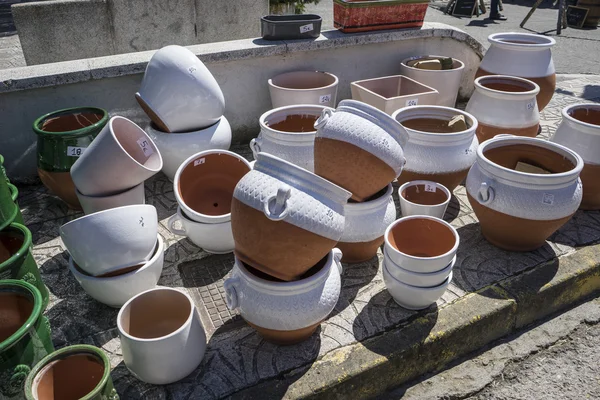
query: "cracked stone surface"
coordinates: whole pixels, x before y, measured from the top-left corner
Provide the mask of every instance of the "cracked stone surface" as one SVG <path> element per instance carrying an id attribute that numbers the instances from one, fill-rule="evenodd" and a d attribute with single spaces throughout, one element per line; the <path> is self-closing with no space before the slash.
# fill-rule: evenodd
<path id="1" fill-rule="evenodd" d="M 188 377 L 177 383 L 159 387 L 140 382 L 129 373 L 122 361 L 116 321 L 118 310 L 105 306 L 88 297 L 68 271 L 68 255 L 59 237 L 59 226 L 81 215 L 70 210 L 42 186 L 20 186 L 19 202 L 27 225 L 32 232 L 34 245 L 33 253 L 51 294 L 50 304 L 46 313 L 52 326 L 54 344 L 57 348 L 78 343 L 92 344 L 103 348 L 110 356 L 115 386 L 123 399 L 211 399 L 220 398 L 263 381 L 307 365 L 332 350 L 381 333 L 404 322 L 417 313 L 400 308 L 385 290 L 380 268 L 382 254 L 364 263 L 345 266 L 342 282 L 342 293 L 334 311 L 309 340 L 299 345 L 283 347 L 265 342 L 235 313 L 226 309 L 222 285 L 233 265 L 233 255 L 209 255 L 184 238 L 173 235 L 166 228 L 167 219 L 176 212 L 177 207 L 171 184 L 161 175 L 146 182 L 146 203 L 156 206 L 160 220 L 159 231 L 165 242 L 165 264 L 159 285 L 181 288 L 192 296 L 200 313 L 208 338 L 207 352 L 201 365 Z M 575 248 L 600 241 L 600 212 L 579 212 L 539 250 L 527 253 L 511 253 L 492 247 L 481 235 L 477 220 L 468 203 L 464 187 L 458 186 L 445 218 L 458 229 L 461 239 L 453 281 L 449 289 L 437 303 L 437 307 L 443 307 L 464 295 L 559 256 L 573 252 Z M 560 78 L 557 93 L 542 115 L 542 136 L 548 138 L 560 121 L 560 109 L 569 104 L 585 101 L 600 101 L 600 77 L 565 76 Z M 234 150 L 249 156 L 246 146 Z"/>

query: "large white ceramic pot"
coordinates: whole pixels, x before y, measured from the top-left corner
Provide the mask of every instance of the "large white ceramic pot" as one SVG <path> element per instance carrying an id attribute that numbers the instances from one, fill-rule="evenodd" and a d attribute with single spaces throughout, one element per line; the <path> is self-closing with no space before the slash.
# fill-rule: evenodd
<path id="1" fill-rule="evenodd" d="M 326 107 L 313 105 L 293 105 L 274 109 L 263 114 L 259 120 L 261 130 L 259 136 L 250 142 L 250 147 L 256 159 L 257 152 L 265 152 L 276 156 L 310 171 L 314 171 L 314 143 L 316 131 L 314 124 Z"/>
<path id="2" fill-rule="evenodd" d="M 404 154 L 406 161 L 402 174 L 397 178 L 400 185 L 408 182 L 422 180 L 433 181 L 441 184 L 452 191 L 463 181 L 476 158 L 476 150 L 479 144 L 476 134 L 478 127 L 478 120 L 469 113 L 449 107 L 437 106 L 414 106 L 400 109 L 391 116 L 403 126 L 408 134 L 408 140 L 404 147 Z M 456 116 L 463 116 L 467 128 L 449 128 L 448 123 Z"/>
<path id="3" fill-rule="evenodd" d="M 145 204 L 145 187 L 144 183 L 140 183 L 140 184 L 126 191 L 110 196 L 86 196 L 82 194 L 76 189 L 76 194 L 78 199 L 85 214 L 92 214 L 101 211 L 124 206 L 132 205 Z"/>
<path id="4" fill-rule="evenodd" d="M 224 282 L 227 304 L 230 310 L 238 310 L 243 318 L 267 340 L 281 344 L 291 344 L 300 342 L 309 338 L 319 325 L 330 314 L 338 300 L 341 291 L 342 255 L 340 249 L 334 248 L 327 254 L 325 258 L 301 279 L 293 282 L 281 282 L 254 269 L 236 258 L 235 264 L 230 277 Z"/>
<path id="5" fill-rule="evenodd" d="M 186 236 L 197 246 L 201 248 L 208 253 L 215 254 L 224 254 L 233 252 L 234 248 L 234 243 L 230 220 L 218 223 L 204 223 L 195 221 L 190 219 L 182 212 L 181 207 L 178 207 L 177 213 L 170 217 L 167 223 L 167 227 L 171 233 L 181 236 Z M 177 228 L 175 223 L 179 223 L 181 227 Z"/>
<path id="6" fill-rule="evenodd" d="M 569 220 L 579 207 L 582 199 L 582 185 L 579 176 L 583 166 L 583 161 L 579 155 L 564 146 L 541 139 L 507 136 L 494 138 L 480 145 L 477 151 L 477 161 L 469 172 L 466 183 L 468 199 L 481 225 L 482 234 L 491 243 L 503 249 L 514 251 L 529 251 L 544 246 L 545 240 Z"/>
<path id="7" fill-rule="evenodd" d="M 436 104 L 442 106 L 451 107 L 455 106 L 464 70 L 464 63 L 458 59 L 453 59 L 452 69 L 442 70 L 429 70 L 416 68 L 412 66 L 415 62 L 420 61 L 432 60 L 442 58 L 442 56 L 428 55 L 426 56 L 415 56 L 404 59 L 401 63 L 400 68 L 400 73 L 425 85 L 432 87 L 438 91 L 438 95 L 436 98 Z"/>
<path id="8" fill-rule="evenodd" d="M 562 111 L 562 121 L 550 141 L 564 145 L 574 151 L 581 156 L 585 164 L 581 172 L 580 176 L 583 186 L 583 198 L 579 209 L 586 210 L 596 210 L 600 209 L 600 105 L 589 103 L 587 104 L 577 104 L 566 107 Z"/>
<path id="9" fill-rule="evenodd" d="M 162 48 L 153 55 L 147 66 L 139 91 L 135 96 L 139 104 L 151 119 L 164 132 L 182 132 L 199 130 L 217 123 L 224 113 L 225 103 L 223 94 L 214 77 L 199 58 L 186 48 L 175 45 L 171 45 Z"/>
<path id="10" fill-rule="evenodd" d="M 288 281 L 298 279 L 331 251 L 341 237 L 344 227 L 344 207 L 351 194 L 342 188 L 302 168 L 269 154 L 261 152 L 257 154 L 257 159 L 253 170 L 244 176 L 236 186 L 231 208 L 232 229 L 235 243 L 235 255 L 242 261 L 261 271 L 279 279 Z"/>
<path id="11" fill-rule="evenodd" d="M 308 104 L 335 107 L 336 103 L 338 83 L 339 81 L 337 77 L 331 73 L 316 71 L 295 71 L 278 75 L 268 81 L 269 89 L 273 108 L 278 108 L 291 105 Z"/>
<path id="12" fill-rule="evenodd" d="M 317 130 L 315 142 L 315 173 L 351 192 L 353 200 L 363 201 L 384 188 L 401 174 L 405 161 L 403 149 L 408 139 L 407 131 L 389 115 L 367 104 L 352 100 L 343 100 L 335 111 L 325 109 L 316 124 Z"/>
<path id="13" fill-rule="evenodd" d="M 172 182 L 179 166 L 189 157 L 195 154 L 206 150 L 217 149 L 228 150 L 231 144 L 232 135 L 231 126 L 226 118 L 223 115 L 216 123 L 206 128 L 198 130 L 175 134 L 168 133 L 160 130 L 155 124 L 150 124 L 146 129 L 146 131 L 160 151 L 163 159 L 163 166 L 162 171 L 167 177 Z"/>
<path id="14" fill-rule="evenodd" d="M 387 188 L 382 190 L 371 198 L 364 202 L 348 202 L 345 206 L 345 222 L 344 231 L 337 246 L 343 253 L 342 262 L 356 263 L 368 260 L 375 256 L 379 247 L 383 244 L 384 240 L 383 236 L 386 229 L 396 218 L 396 207 L 392 196 L 393 188 L 391 184 L 388 184 Z"/>
<path id="15" fill-rule="evenodd" d="M 533 34 L 516 32 L 500 33 L 492 34 L 487 38 L 491 45 L 484 57 L 476 74 L 476 78 L 485 75 L 507 75 L 525 78 L 536 83 L 540 88 L 537 98 L 539 110 L 543 110 L 552 98 L 556 85 L 556 74 L 551 52 L 551 48 L 555 45 L 556 41 L 551 37 Z"/>

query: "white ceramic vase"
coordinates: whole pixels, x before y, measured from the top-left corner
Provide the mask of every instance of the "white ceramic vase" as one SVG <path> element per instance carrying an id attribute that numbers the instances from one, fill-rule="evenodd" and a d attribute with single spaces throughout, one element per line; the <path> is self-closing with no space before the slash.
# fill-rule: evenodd
<path id="1" fill-rule="evenodd" d="M 126 191 L 110 196 L 86 196 L 82 194 L 76 189 L 76 193 L 85 215 L 92 214 L 101 211 L 124 206 L 133 205 L 141 205 L 145 204 L 145 187 L 144 183 L 140 183 L 140 184 Z"/>
<path id="2" fill-rule="evenodd" d="M 386 288 L 396 303 L 402 307 L 409 310 L 419 310 L 427 308 L 437 302 L 445 292 L 452 280 L 453 274 L 451 272 L 446 280 L 440 285 L 433 287 L 419 287 L 406 284 L 394 278 L 384 263 L 383 270 L 383 277 Z"/>
<path id="3" fill-rule="evenodd" d="M 231 225 L 231 221 L 210 224 L 198 222 L 190 219 L 182 213 L 181 207 L 178 206 L 177 213 L 170 217 L 167 223 L 168 228 L 171 233 L 181 236 L 186 236 L 197 246 L 201 248 L 208 253 L 215 254 L 224 254 L 233 252 L 234 248 L 234 243 Z M 181 225 L 181 229 L 175 226 L 178 221 Z"/>
<path id="4" fill-rule="evenodd" d="M 451 192 L 444 186 L 438 183 L 429 181 L 411 181 L 403 184 L 398 191 L 402 216 L 421 215 L 426 215 L 438 218 L 443 219 L 451 198 Z"/>
<path id="5" fill-rule="evenodd" d="M 328 72 L 312 71 L 295 71 L 278 75 L 273 78 L 268 80 L 269 89 L 273 108 L 278 108 L 293 105 L 318 105 L 330 107 L 335 107 L 336 103 L 338 84 L 339 80 L 336 76 Z"/>

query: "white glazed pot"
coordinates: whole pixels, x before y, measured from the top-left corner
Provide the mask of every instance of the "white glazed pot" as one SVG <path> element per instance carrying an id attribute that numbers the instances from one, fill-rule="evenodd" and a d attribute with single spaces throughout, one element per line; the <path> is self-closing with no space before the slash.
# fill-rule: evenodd
<path id="1" fill-rule="evenodd" d="M 428 273 L 418 273 L 407 270 L 396 264 L 389 258 L 386 251 L 384 249 L 384 257 L 383 266 L 392 277 L 399 281 L 408 285 L 419 287 L 435 287 L 440 285 L 445 282 L 455 266 L 456 260 L 456 255 L 448 266 L 440 271 Z"/>
<path id="2" fill-rule="evenodd" d="M 84 273 L 79 268 L 75 266 L 73 258 L 69 257 L 69 269 L 75 278 L 87 294 L 96 300 L 111 307 L 118 308 L 125 304 L 129 299 L 142 292 L 155 287 L 160 278 L 163 269 L 164 257 L 164 246 L 162 238 L 158 235 L 158 239 L 152 257 L 138 269 L 124 274 L 107 277 L 95 277 Z"/>
<path id="3" fill-rule="evenodd" d="M 234 248 L 234 243 L 231 225 L 231 221 L 210 224 L 193 221 L 183 214 L 180 207 L 177 208 L 177 213 L 170 217 L 167 223 L 168 228 L 171 233 L 181 236 L 186 236 L 197 246 L 201 248 L 208 253 L 215 254 L 224 254 L 233 252 Z M 175 225 L 178 221 L 181 225 L 181 228 L 176 228 Z"/>
<path id="4" fill-rule="evenodd" d="M 539 86 L 533 82 L 525 79 L 509 76 L 483 76 L 475 80 L 475 90 L 466 107 L 466 111 L 472 114 L 478 121 L 477 136 L 481 144 L 499 134 L 510 134 L 518 136 L 533 137 L 537 136 L 540 118 L 536 100 L 536 96 L 539 92 Z"/>
<path id="5" fill-rule="evenodd" d="M 145 187 L 144 183 L 140 183 L 140 184 L 124 192 L 109 196 L 86 196 L 82 194 L 76 189 L 76 193 L 85 215 L 109 209 L 130 205 L 141 205 L 145 204 Z"/>
<path id="6" fill-rule="evenodd" d="M 586 104 L 577 104 L 566 107 L 562 111 L 562 121 L 550 141 L 563 145 L 571 149 L 581 156 L 585 164 L 580 175 L 583 186 L 583 198 L 579 209 L 588 210 L 596 210 L 600 209 L 600 105 L 591 103 Z"/>
<path id="7" fill-rule="evenodd" d="M 138 185 L 158 172 L 163 166 L 163 162 L 160 152 L 148 135 L 136 124 L 125 118 L 116 116 L 110 119 L 106 125 L 71 168 L 70 172 L 74 183 L 79 192 L 87 196 L 107 196 L 123 192 Z"/>
<path id="8" fill-rule="evenodd" d="M 387 227 L 396 219 L 396 207 L 392 196 L 393 188 L 390 183 L 387 188 L 376 195 L 376 197 L 367 201 L 361 203 L 349 202 L 345 205 L 345 222 L 343 234 L 337 245 L 344 255 L 341 261 L 354 263 L 368 260 L 376 255 L 378 249 L 384 241 L 383 236 Z"/>
<path id="9" fill-rule="evenodd" d="M 163 166 L 162 171 L 172 183 L 177 170 L 182 162 L 191 156 L 202 151 L 214 149 L 219 149 L 228 150 L 231 144 L 232 134 L 230 125 L 227 119 L 223 115 L 218 122 L 206 128 L 199 130 L 176 134 L 167 133 L 159 130 L 155 125 L 151 124 L 145 130 L 159 149 L 163 159 Z"/>
<path id="10" fill-rule="evenodd" d="M 170 45 L 162 48 L 153 55 L 148 64 L 139 91 L 136 95 L 139 104 L 160 129 L 166 132 L 177 132 L 196 131 L 210 126 L 218 122 L 224 113 L 225 103 L 223 94 L 214 77 L 198 57 L 186 48 L 174 45 Z"/>
<path id="11" fill-rule="evenodd" d="M 91 275 L 96 276 L 117 271 L 134 265 L 143 263 L 151 257 L 155 248 L 158 225 L 157 209 L 151 205 L 132 205 L 105 210 L 84 216 L 65 224 L 60 227 L 60 235 L 64 244 L 76 263 L 82 270 Z"/>
<path id="12" fill-rule="evenodd" d="M 259 135 L 256 139 L 252 139 L 250 143 L 250 147 L 255 158 L 258 152 L 263 152 L 268 153 L 297 165 L 312 172 L 314 169 L 314 143 L 316 131 L 312 123 L 311 128 L 303 132 L 292 132 L 281 129 L 274 129 L 272 126 L 288 119 L 291 117 L 303 115 L 318 118 L 326 107 L 313 105 L 296 105 L 283 107 L 268 111 L 261 116 L 259 120 L 261 130 Z M 296 128 L 303 127 L 303 124 L 293 127 Z"/>
<path id="13" fill-rule="evenodd" d="M 404 127 L 408 135 L 408 140 L 403 148 L 406 159 L 406 164 L 402 173 L 398 179 L 400 185 L 409 181 L 428 180 L 440 183 L 452 191 L 463 181 L 476 159 L 476 150 L 479 144 L 476 134 L 478 127 L 478 120 L 472 115 L 466 112 L 452 108 L 439 106 L 416 106 L 403 108 L 395 112 L 392 117 Z M 419 124 L 415 121 L 432 121 L 437 120 L 441 122 L 448 121 L 458 115 L 463 115 L 468 129 L 460 132 L 442 133 L 436 132 L 426 125 Z"/>
<path id="14" fill-rule="evenodd" d="M 191 373 L 201 364 L 206 348 L 206 335 L 196 308 L 190 296 L 182 291 L 165 287 L 158 287 L 139 294 L 127 302 L 118 313 L 117 321 L 124 363 L 130 372 L 141 381 L 156 385 L 163 385 L 179 381 Z"/>
<path id="15" fill-rule="evenodd" d="M 447 289 L 453 277 L 452 271 L 448 277 L 441 285 L 433 287 L 419 287 L 406 284 L 394 278 L 384 264 L 383 271 L 383 277 L 386 288 L 396 303 L 402 307 L 409 310 L 419 310 L 427 308 L 435 303 L 440 299 Z"/>
<path id="16" fill-rule="evenodd" d="M 352 192 L 352 200 L 363 201 L 385 187 L 401 174 L 405 161 L 403 149 L 409 139 L 406 130 L 396 121 L 384 112 L 361 102 L 350 100 L 343 100 L 335 111 L 325 109 L 316 124 L 317 130 L 315 142 L 315 173 Z"/>
<path id="17" fill-rule="evenodd" d="M 266 153 L 257 153 L 257 159 L 253 170 L 241 179 L 235 189 L 231 215 L 232 229 L 235 242 L 235 253 L 242 261 L 263 272 L 283 280 L 297 279 L 326 255 L 335 245 L 341 237 L 344 227 L 344 206 L 350 196 L 349 192 L 310 172 L 286 161 Z"/>
<path id="18" fill-rule="evenodd" d="M 487 38 L 491 45 L 487 51 L 476 74 L 476 78 L 485 75 L 505 75 L 525 78 L 534 82 L 542 89 L 537 96 L 537 101 L 540 111 L 544 109 L 553 96 L 556 84 L 555 69 L 551 53 L 551 49 L 556 43 L 555 39 L 547 36 L 516 32 L 500 33 L 492 34 Z"/>
<path id="19" fill-rule="evenodd" d="M 445 187 L 439 183 L 428 181 L 411 181 L 404 184 L 400 187 L 398 191 L 402 216 L 421 215 L 427 215 L 442 219 L 444 216 L 451 199 L 451 192 Z"/>
<path id="20" fill-rule="evenodd" d="M 273 108 L 278 108 L 286 106 L 303 104 L 304 105 L 312 104 L 331 107 L 335 107 L 339 80 L 336 76 L 330 73 L 317 71 L 296 71 L 281 74 L 273 78 L 268 80 L 269 89 Z"/>
<path id="21" fill-rule="evenodd" d="M 400 73 L 418 82 L 436 89 L 439 93 L 436 100 L 437 105 L 449 107 L 455 107 L 458 94 L 464 70 L 464 62 L 453 58 L 453 68 L 446 70 L 428 70 L 415 68 L 408 65 L 411 61 L 420 60 L 422 61 L 432 59 L 437 59 L 442 56 L 428 55 L 426 56 L 416 56 L 404 59 L 400 65 Z"/>

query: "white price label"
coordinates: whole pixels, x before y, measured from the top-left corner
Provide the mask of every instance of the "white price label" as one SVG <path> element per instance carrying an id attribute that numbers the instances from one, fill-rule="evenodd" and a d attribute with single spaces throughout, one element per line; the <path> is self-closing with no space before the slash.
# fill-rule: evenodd
<path id="1" fill-rule="evenodd" d="M 435 193 L 437 189 L 435 185 L 431 184 L 425 184 L 425 191 L 427 192 L 431 192 Z"/>
<path id="2" fill-rule="evenodd" d="M 147 138 L 141 138 L 137 140 L 137 143 L 144 153 L 145 156 L 149 156 L 153 154 L 153 150 Z"/>
<path id="3" fill-rule="evenodd" d="M 405 104 L 407 107 L 410 106 L 414 106 L 418 105 L 418 99 L 411 99 L 407 100 Z"/>
<path id="4" fill-rule="evenodd" d="M 530 111 L 534 109 L 535 105 L 535 103 L 533 102 L 531 102 L 527 104 L 527 110 L 531 110 Z"/>
<path id="5" fill-rule="evenodd" d="M 205 158 L 201 158 L 194 161 L 194 166 L 200 165 L 205 163 Z"/>
<path id="6" fill-rule="evenodd" d="M 300 33 L 306 33 L 314 30 L 314 27 L 312 23 L 306 25 L 300 26 Z"/>
<path id="7" fill-rule="evenodd" d="M 68 146 L 67 149 L 67 155 L 73 157 L 77 157 L 81 156 L 87 147 L 82 147 Z"/>
<path id="8" fill-rule="evenodd" d="M 329 95 L 324 95 L 320 96 L 319 101 L 320 104 L 325 104 L 331 102 L 331 94 L 327 94 Z"/>
<path id="9" fill-rule="evenodd" d="M 554 201 L 554 196 L 553 194 L 545 193 L 544 192 L 542 200 L 542 204 L 549 205 L 553 205 Z"/>

